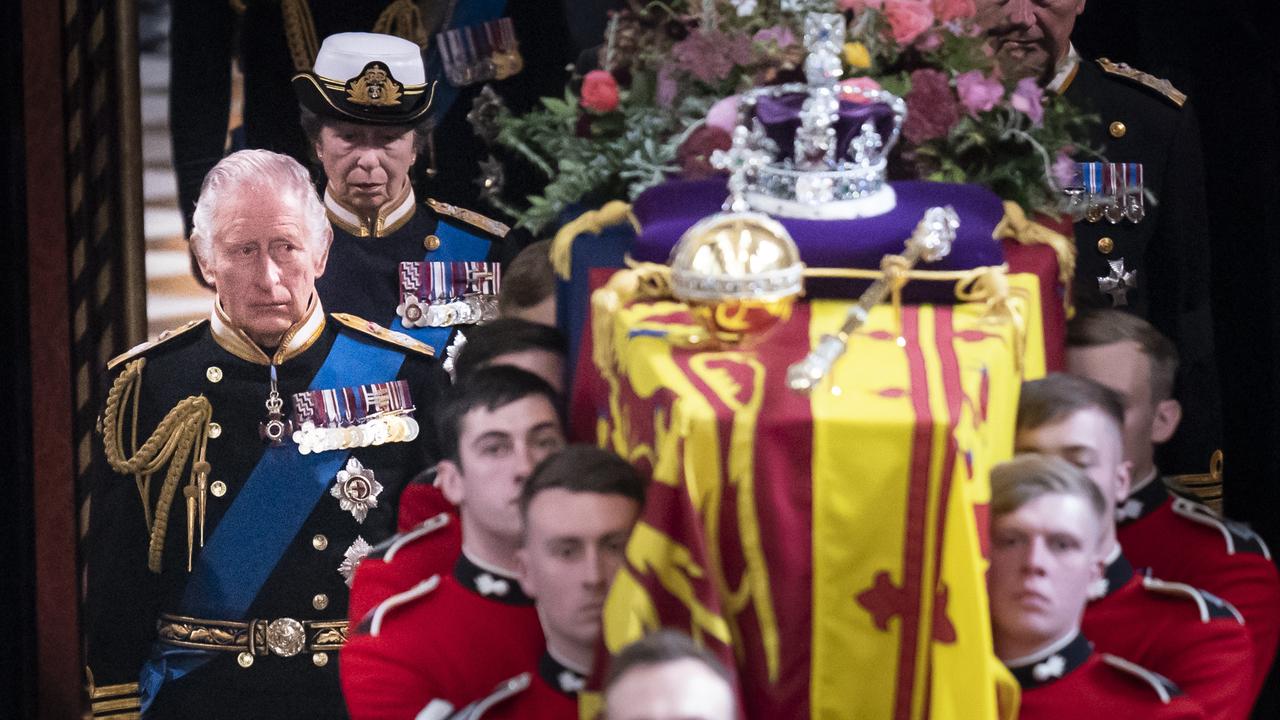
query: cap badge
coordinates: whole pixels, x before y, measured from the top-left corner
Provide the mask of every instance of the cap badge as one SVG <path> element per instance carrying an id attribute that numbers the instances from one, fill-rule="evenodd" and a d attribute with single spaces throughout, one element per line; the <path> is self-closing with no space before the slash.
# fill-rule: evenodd
<path id="1" fill-rule="evenodd" d="M 349 102 L 359 105 L 378 107 L 392 107 L 400 105 L 400 99 L 403 93 L 403 85 L 396 81 L 385 64 L 375 61 L 367 64 L 358 76 L 348 81 L 345 86 Z"/>

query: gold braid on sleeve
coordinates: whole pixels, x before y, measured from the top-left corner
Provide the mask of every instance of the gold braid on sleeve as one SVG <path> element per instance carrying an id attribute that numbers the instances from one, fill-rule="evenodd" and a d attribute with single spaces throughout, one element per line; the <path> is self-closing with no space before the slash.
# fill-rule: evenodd
<path id="1" fill-rule="evenodd" d="M 150 532 L 148 569 L 159 574 L 170 509 L 182 471 L 191 459 L 187 487 L 184 491 L 187 509 L 188 549 L 188 571 L 191 567 L 197 509 L 199 514 L 200 544 L 203 546 L 205 495 L 210 467 L 205 458 L 212 410 L 210 402 L 203 396 L 191 396 L 184 399 L 168 412 L 141 446 L 137 445 L 140 390 L 145 357 L 129 362 L 114 382 L 108 394 L 103 419 L 104 450 L 109 464 L 119 474 L 134 475 Z M 164 480 L 153 515 L 149 500 L 151 475 L 164 470 Z M 126 457 L 124 438 L 126 413 L 129 417 L 132 454 Z"/>

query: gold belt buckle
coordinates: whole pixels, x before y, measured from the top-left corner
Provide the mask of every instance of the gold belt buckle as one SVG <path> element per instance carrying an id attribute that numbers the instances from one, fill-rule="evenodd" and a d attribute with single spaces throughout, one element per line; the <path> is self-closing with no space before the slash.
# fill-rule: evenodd
<path id="1" fill-rule="evenodd" d="M 303 651 L 306 642 L 305 629 L 302 623 L 291 618 L 278 618 L 268 623 L 265 634 L 267 646 L 272 653 L 282 657 L 292 657 Z"/>

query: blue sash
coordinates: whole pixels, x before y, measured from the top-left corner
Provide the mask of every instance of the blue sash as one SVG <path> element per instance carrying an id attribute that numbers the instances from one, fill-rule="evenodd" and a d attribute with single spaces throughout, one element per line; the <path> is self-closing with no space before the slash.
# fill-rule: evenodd
<path id="1" fill-rule="evenodd" d="M 439 79 L 431 112 L 438 126 L 457 98 L 460 89 L 452 85 L 444 75 L 438 40 L 431 37 L 431 45 L 434 49 L 427 59 L 426 76 L 428 80 Z M 460 28 L 483 23 L 501 18 L 506 7 L 506 0 L 471 0 L 456 4 L 453 15 L 444 31 Z"/>
<path id="2" fill-rule="evenodd" d="M 187 584 L 180 612 L 191 617 L 242 621 L 256 597 L 350 453 L 344 450 L 303 455 L 291 444 L 268 448 L 203 547 Z M 341 334 L 336 338 L 324 362 L 309 386 L 313 390 L 394 381 L 404 360 L 404 352 L 360 336 Z M 177 680 L 214 657 L 217 652 L 178 648 L 157 643 L 140 674 L 140 690 L 143 714 L 165 682 Z"/>
<path id="3" fill-rule="evenodd" d="M 440 245 L 437 250 L 428 252 L 424 260 L 429 262 L 482 261 L 488 256 L 491 242 L 476 235 L 440 217 L 434 234 L 440 239 Z M 404 333 L 432 347 L 435 351 L 437 358 L 443 359 L 452 331 L 452 327 L 406 327 L 400 317 L 396 316 L 391 325 L 391 329 Z"/>

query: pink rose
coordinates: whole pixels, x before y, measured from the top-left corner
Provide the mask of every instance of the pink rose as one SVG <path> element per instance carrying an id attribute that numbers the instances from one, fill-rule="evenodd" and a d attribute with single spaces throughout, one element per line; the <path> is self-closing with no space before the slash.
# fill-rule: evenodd
<path id="1" fill-rule="evenodd" d="M 842 10 L 853 11 L 855 14 L 869 8 L 879 10 L 883 7 L 884 0 L 839 0 L 838 6 Z"/>
<path id="2" fill-rule="evenodd" d="M 947 75 L 935 69 L 926 68 L 913 71 L 911 75 L 911 89 L 905 97 L 908 112 L 903 127 L 903 136 L 910 142 L 917 145 L 936 138 L 944 137 L 960 119 L 960 107 L 950 87 Z"/>
<path id="3" fill-rule="evenodd" d="M 1064 152 L 1059 151 L 1051 168 L 1052 175 L 1059 188 L 1064 188 L 1068 187 L 1075 181 L 1077 173 L 1078 167 L 1077 163 Z"/>
<path id="4" fill-rule="evenodd" d="M 710 109 L 705 119 L 705 125 L 719 128 L 731 134 L 737 124 L 739 95 L 735 94 L 717 101 Z"/>
<path id="5" fill-rule="evenodd" d="M 1031 119 L 1034 126 L 1040 126 L 1043 116 L 1043 92 L 1034 78 L 1028 77 L 1018 81 L 1011 99 L 1011 104 L 1017 110 L 1025 114 Z"/>
<path id="6" fill-rule="evenodd" d="M 933 0 L 933 10 L 939 21 L 946 22 L 959 19 L 972 18 L 976 13 L 975 0 Z"/>
<path id="7" fill-rule="evenodd" d="M 606 70 L 595 70 L 588 73 L 583 80 L 580 103 L 582 107 L 593 112 L 604 113 L 610 112 L 616 109 L 619 103 L 619 91 L 617 83 L 613 76 Z"/>
<path id="8" fill-rule="evenodd" d="M 934 20 L 933 11 L 926 0 L 885 0 L 884 7 L 885 16 L 889 23 L 894 40 L 901 45 L 907 45 L 913 41 L 933 24 Z"/>
<path id="9" fill-rule="evenodd" d="M 975 114 L 992 110 L 1002 98 L 1004 93 L 1003 86 L 996 80 L 984 77 L 981 71 L 973 70 L 958 75 L 956 79 L 956 88 L 960 101 L 971 114 Z"/>
<path id="10" fill-rule="evenodd" d="M 856 102 L 865 102 L 869 99 L 867 96 L 881 90 L 880 83 L 869 77 L 857 77 L 843 80 L 838 83 L 842 95 Z"/>

